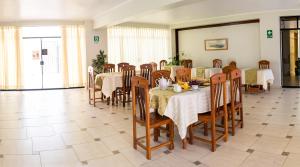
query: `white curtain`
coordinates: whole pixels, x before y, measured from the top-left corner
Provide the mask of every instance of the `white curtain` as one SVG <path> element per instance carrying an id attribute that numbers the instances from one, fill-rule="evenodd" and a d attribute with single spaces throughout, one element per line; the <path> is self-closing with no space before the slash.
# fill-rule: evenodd
<path id="1" fill-rule="evenodd" d="M 120 62 L 127 62 L 133 65 L 138 66 L 145 63 L 154 62 L 159 63 L 160 60 L 165 59 L 167 60 L 171 55 L 171 31 L 167 28 L 146 28 L 142 27 L 122 26 L 116 26 L 108 28 L 108 59 L 109 63 L 113 63 L 116 64 Z"/>
<path id="2" fill-rule="evenodd" d="M 0 89 L 17 89 L 21 87 L 20 68 L 20 64 L 19 37 L 19 30 L 17 27 L 13 26 L 0 26 Z"/>
<path id="3" fill-rule="evenodd" d="M 70 25 L 66 26 L 62 26 L 62 36 L 63 54 L 63 58 L 64 80 L 64 87 L 77 87 L 84 86 L 86 82 L 86 68 L 85 63 L 86 65 L 85 35 L 85 31 L 84 26 L 78 25 Z"/>

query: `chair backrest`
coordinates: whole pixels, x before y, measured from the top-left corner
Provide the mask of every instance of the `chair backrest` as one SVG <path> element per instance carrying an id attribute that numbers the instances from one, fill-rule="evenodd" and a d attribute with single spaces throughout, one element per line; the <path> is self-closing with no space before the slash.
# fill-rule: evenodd
<path id="1" fill-rule="evenodd" d="M 150 64 L 144 64 L 140 65 L 140 71 L 141 69 L 140 73 L 140 77 L 141 76 L 147 79 L 149 83 L 150 86 L 151 82 L 151 76 L 152 70 L 153 72 L 152 65 Z"/>
<path id="2" fill-rule="evenodd" d="M 157 80 L 161 78 L 162 77 L 167 78 L 165 79 L 170 79 L 170 74 L 171 72 L 167 70 L 160 70 L 152 72 L 151 77 L 152 75 L 151 82 L 151 86 L 152 88 L 156 87 L 157 83 Z"/>
<path id="3" fill-rule="evenodd" d="M 191 68 L 180 68 L 176 70 L 176 81 L 179 82 L 177 81 L 187 82 L 191 80 Z"/>
<path id="4" fill-rule="evenodd" d="M 94 75 L 94 70 L 92 66 L 88 66 L 88 88 L 94 88 L 95 82 L 94 84 L 95 80 Z"/>
<path id="5" fill-rule="evenodd" d="M 192 60 L 188 59 L 184 60 L 182 60 L 181 63 L 181 65 L 185 67 L 186 68 L 192 68 Z"/>
<path id="6" fill-rule="evenodd" d="M 222 73 L 220 73 L 213 75 L 210 79 L 210 84 L 211 102 L 211 113 L 212 119 L 214 119 L 216 115 L 216 113 L 218 113 L 223 106 L 224 108 L 224 110 L 227 111 L 226 94 L 226 75 Z M 220 98 L 224 97 L 223 98 L 223 99 Z M 221 101 L 222 99 L 223 101 L 223 102 Z"/>
<path id="7" fill-rule="evenodd" d="M 115 64 L 104 64 L 104 72 L 107 73 L 115 72 Z"/>
<path id="8" fill-rule="evenodd" d="M 153 62 L 149 63 L 152 65 L 152 71 L 156 71 L 157 69 L 157 63 Z"/>
<path id="9" fill-rule="evenodd" d="M 269 69 L 270 67 L 270 62 L 266 60 L 260 60 L 258 64 L 259 64 L 259 69 Z"/>
<path id="10" fill-rule="evenodd" d="M 230 79 L 231 71 L 237 68 L 233 67 L 234 66 L 224 66 L 226 67 L 222 68 L 222 72 L 226 75 L 226 79 L 229 80 Z"/>
<path id="11" fill-rule="evenodd" d="M 130 91 L 131 87 L 131 78 L 136 75 L 135 66 L 129 65 L 128 66 L 124 66 L 122 69 L 122 85 L 123 89 L 127 90 L 129 89 Z"/>
<path id="12" fill-rule="evenodd" d="M 218 59 L 214 59 L 213 62 L 213 67 L 216 68 L 222 68 L 222 60 Z"/>
<path id="13" fill-rule="evenodd" d="M 131 79 L 132 87 L 131 86 L 132 96 L 132 101 L 133 119 L 136 119 L 137 117 L 137 106 L 139 109 L 139 113 L 140 121 L 144 121 L 147 122 L 145 127 L 149 126 L 150 122 L 150 114 L 149 110 L 150 106 L 149 101 L 149 91 L 148 82 L 145 78 L 137 76 L 133 76 Z"/>
<path id="14" fill-rule="evenodd" d="M 231 71 L 230 76 L 230 87 L 231 97 L 230 95 L 231 99 L 231 105 L 233 105 L 237 103 L 237 102 L 242 103 L 242 92 L 241 87 L 242 89 L 241 76 L 241 71 L 239 69 L 235 69 Z"/>
<path id="15" fill-rule="evenodd" d="M 163 70 L 163 67 L 167 65 L 167 61 L 165 60 L 161 60 L 160 63 L 160 70 Z"/>
<path id="16" fill-rule="evenodd" d="M 123 63 L 118 63 L 117 67 L 118 65 L 118 72 L 121 72 L 123 67 L 128 66 L 129 66 L 129 63 L 121 62 Z"/>
<path id="17" fill-rule="evenodd" d="M 235 68 L 237 67 L 237 63 L 235 61 L 231 61 L 229 64 L 229 66 L 231 66 Z"/>

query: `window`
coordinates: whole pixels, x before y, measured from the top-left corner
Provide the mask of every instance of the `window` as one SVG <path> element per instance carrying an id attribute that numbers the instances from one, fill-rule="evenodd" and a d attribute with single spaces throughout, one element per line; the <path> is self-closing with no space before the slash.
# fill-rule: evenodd
<path id="1" fill-rule="evenodd" d="M 127 62 L 138 67 L 139 65 L 147 63 L 154 62 L 159 63 L 160 60 L 165 59 L 167 60 L 171 55 L 171 42 L 170 44 L 171 36 L 171 31 L 167 28 L 149 28 L 139 27 L 119 26 L 115 26 L 108 29 L 108 59 L 109 63 L 113 63 L 116 64 L 122 62 Z"/>

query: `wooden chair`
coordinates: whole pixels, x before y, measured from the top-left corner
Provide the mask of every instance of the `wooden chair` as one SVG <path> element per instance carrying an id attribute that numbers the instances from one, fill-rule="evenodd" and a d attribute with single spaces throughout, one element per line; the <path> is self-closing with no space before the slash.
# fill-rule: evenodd
<path id="1" fill-rule="evenodd" d="M 151 77 L 152 77 L 151 80 L 151 86 L 152 88 L 156 87 L 157 83 L 158 82 L 156 81 L 162 77 L 167 78 L 165 79 L 170 79 L 170 74 L 171 72 L 167 70 L 160 70 L 152 72 Z"/>
<path id="2" fill-rule="evenodd" d="M 96 99 L 102 99 L 100 98 L 96 98 L 96 92 L 100 92 L 101 91 L 101 87 L 99 87 L 96 85 L 94 75 L 95 77 L 94 72 L 94 71 L 93 67 L 89 66 L 88 69 L 88 83 L 89 99 L 89 104 L 93 104 L 95 108 L 96 104 L 95 106 L 96 102 Z M 93 103 L 90 102 L 92 101 Z M 92 94 L 92 98 L 91 96 Z"/>
<path id="3" fill-rule="evenodd" d="M 123 67 L 130 65 L 128 64 L 130 63 L 121 62 L 123 63 L 119 63 L 117 64 L 118 68 L 118 72 L 121 72 Z"/>
<path id="4" fill-rule="evenodd" d="M 259 69 L 269 69 L 270 67 L 270 62 L 266 60 L 261 60 L 257 63 L 259 64 Z"/>
<path id="5" fill-rule="evenodd" d="M 211 150 L 213 153 L 216 149 L 216 142 L 221 139 L 222 139 L 227 142 L 228 134 L 227 110 L 226 99 L 226 75 L 222 73 L 220 73 L 212 76 L 210 79 L 211 87 L 210 85 L 211 105 L 211 111 L 206 113 L 200 114 L 198 116 L 198 122 L 193 124 L 189 126 L 189 140 L 190 144 L 193 144 L 193 139 L 197 139 L 201 141 L 206 142 L 211 144 Z M 204 134 L 206 137 L 207 136 L 208 130 L 208 126 L 209 122 L 211 126 L 210 131 L 211 129 L 211 139 L 204 138 L 204 136 L 203 137 L 197 136 L 193 134 L 193 130 L 196 126 L 200 124 L 201 123 L 205 124 L 204 125 Z M 224 131 L 222 131 L 222 133 L 217 136 L 216 123 L 218 119 L 222 120 L 223 124 Z M 221 105 L 221 100 L 223 100 L 222 104 L 226 104 L 225 105 Z"/>
<path id="6" fill-rule="evenodd" d="M 150 86 L 151 84 L 151 76 L 152 70 L 153 72 L 152 65 L 150 64 L 144 64 L 140 65 L 140 71 L 141 69 L 140 73 L 140 77 L 141 76 L 147 79 L 149 83 Z"/>
<path id="7" fill-rule="evenodd" d="M 130 102 L 130 98 L 131 84 L 131 78 L 136 75 L 135 66 L 130 65 L 128 66 L 124 66 L 122 69 L 122 86 L 121 88 L 117 88 L 116 93 L 116 97 L 120 97 L 121 100 L 122 98 L 123 107 L 125 107 L 125 103 L 128 102 Z M 126 99 L 126 94 L 127 96 L 127 102 Z"/>
<path id="8" fill-rule="evenodd" d="M 192 68 L 193 67 L 192 64 L 192 60 L 188 59 L 184 60 L 182 60 L 181 63 L 181 65 L 185 67 L 186 68 Z"/>
<path id="9" fill-rule="evenodd" d="M 236 68 L 237 68 L 237 63 L 235 61 L 231 61 L 229 64 L 229 66 Z"/>
<path id="10" fill-rule="evenodd" d="M 161 60 L 160 63 L 160 70 L 163 70 L 163 67 L 167 65 L 167 61 L 165 60 Z"/>
<path id="11" fill-rule="evenodd" d="M 174 136 L 174 125 L 171 119 L 164 116 L 160 116 L 157 112 L 150 112 L 150 105 L 148 81 L 142 77 L 135 76 L 131 78 L 132 88 L 132 102 L 133 124 L 133 143 L 134 149 L 137 149 L 137 145 L 146 150 L 146 158 L 150 160 L 151 158 L 151 152 L 162 147 L 168 146 L 170 150 L 174 149 L 174 144 L 173 140 Z M 166 125 L 170 128 L 168 130 L 170 135 L 168 141 L 160 143 L 159 145 L 153 146 L 151 147 L 150 143 L 151 135 L 151 129 L 155 129 L 159 128 L 164 125 Z M 146 134 L 145 136 L 137 138 L 137 129 L 136 124 L 138 123 L 143 126 L 145 126 Z M 142 139 L 146 139 L 146 144 L 142 144 Z"/>
<path id="12" fill-rule="evenodd" d="M 233 67 L 234 66 L 224 66 L 226 67 L 222 68 L 222 72 L 226 75 L 226 79 L 229 80 L 230 79 L 231 71 L 237 68 Z"/>
<path id="13" fill-rule="evenodd" d="M 218 59 L 214 59 L 213 62 L 213 67 L 216 68 L 222 68 L 222 60 Z"/>
<path id="14" fill-rule="evenodd" d="M 115 64 L 104 64 L 104 72 L 107 73 L 115 72 Z"/>
<path id="15" fill-rule="evenodd" d="M 231 132 L 233 137 L 235 134 L 235 127 L 240 126 L 240 128 L 243 128 L 243 110 L 242 95 L 242 91 L 241 86 L 242 88 L 241 77 L 241 72 L 239 69 L 235 69 L 231 71 L 230 76 L 230 90 L 231 96 L 230 108 L 229 113 L 231 121 Z M 236 119 L 236 115 L 239 116 L 239 119 L 237 120 Z M 236 120 L 237 121 L 237 125 L 236 122 Z"/>
<path id="16" fill-rule="evenodd" d="M 152 71 L 156 71 L 157 69 L 157 63 L 153 62 L 149 63 L 152 65 Z"/>
<path id="17" fill-rule="evenodd" d="M 189 68 L 180 68 L 176 70 L 176 82 L 180 81 L 184 82 L 188 82 L 191 81 L 191 69 Z"/>

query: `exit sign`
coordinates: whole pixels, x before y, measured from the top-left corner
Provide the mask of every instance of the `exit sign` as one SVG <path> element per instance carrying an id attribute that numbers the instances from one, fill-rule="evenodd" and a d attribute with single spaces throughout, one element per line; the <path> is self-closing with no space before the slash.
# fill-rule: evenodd
<path id="1" fill-rule="evenodd" d="M 100 39 L 100 37 L 98 36 L 94 36 L 94 43 L 97 44 L 99 43 Z"/>
<path id="2" fill-rule="evenodd" d="M 273 31 L 271 30 L 267 30 L 267 38 L 273 38 Z"/>

